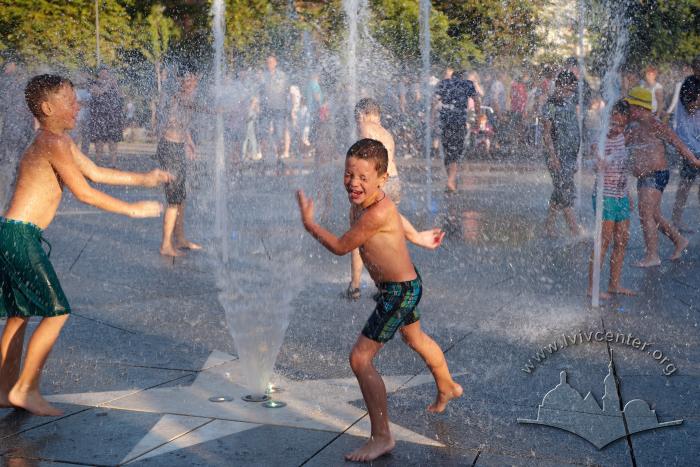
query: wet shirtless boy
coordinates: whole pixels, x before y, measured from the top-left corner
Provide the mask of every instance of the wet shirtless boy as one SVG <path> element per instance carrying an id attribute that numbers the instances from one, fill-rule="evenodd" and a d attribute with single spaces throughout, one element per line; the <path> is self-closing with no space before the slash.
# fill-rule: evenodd
<path id="1" fill-rule="evenodd" d="M 350 365 L 358 380 L 371 420 L 371 437 L 362 447 L 346 455 L 347 460 L 367 462 L 391 451 L 395 444 L 389 428 L 386 391 L 383 381 L 372 364 L 374 356 L 399 330 L 405 342 L 422 357 L 434 377 L 437 387 L 436 401 L 427 408 L 432 412 L 442 412 L 450 400 L 462 396 L 463 388 L 452 379 L 443 353 L 438 345 L 421 330 L 417 306 L 422 295 L 422 281 L 412 262 L 406 242 L 404 222 L 395 205 L 382 189 L 388 178 L 387 169 L 388 157 L 386 148 L 377 140 L 361 139 L 350 148 L 346 157 L 344 183 L 351 205 L 351 229 L 339 238 L 314 222 L 313 203 L 301 191 L 297 194 L 303 225 L 323 246 L 336 255 L 344 255 L 358 248 L 371 277 L 378 285 L 381 295 L 373 312 L 365 325 L 350 354 Z M 443 234 L 438 233 L 438 244 Z"/>
<path id="2" fill-rule="evenodd" d="M 113 185 L 137 185 L 153 187 L 171 180 L 171 175 L 157 169 L 147 173 L 131 173 L 98 167 L 79 150 L 67 132 L 74 128 L 79 109 L 72 83 L 67 79 L 54 75 L 39 75 L 30 80 L 25 91 L 27 105 L 40 124 L 34 139 L 23 155 L 19 165 L 16 187 L 8 210 L 0 220 L 0 317 L 7 317 L 0 344 L 0 407 L 13 407 L 25 409 L 36 415 L 59 416 L 62 412 L 48 403 L 39 392 L 39 381 L 44 364 L 70 312 L 70 307 L 42 244 L 42 232 L 53 220 L 65 186 L 81 201 L 107 211 L 123 214 L 135 218 L 156 217 L 161 214 L 162 205 L 154 200 L 128 203 L 112 197 L 92 187 L 86 180 Z M 42 318 L 29 342 L 21 371 L 20 367 L 25 332 L 31 316 Z"/>
<path id="3" fill-rule="evenodd" d="M 639 214 L 646 247 L 646 253 L 643 259 L 633 264 L 638 267 L 653 267 L 662 264 L 658 249 L 658 229 L 671 239 L 675 247 L 671 260 L 679 260 L 689 241 L 668 221 L 661 215 L 661 200 L 662 194 L 669 180 L 669 172 L 665 156 L 664 141 L 675 147 L 681 156 L 693 166 L 700 167 L 700 162 L 670 127 L 658 120 L 652 112 L 652 92 L 642 87 L 631 88 L 625 100 L 630 104 L 629 122 L 625 134 L 626 145 L 630 152 L 632 173 L 637 178 L 638 204 Z"/>

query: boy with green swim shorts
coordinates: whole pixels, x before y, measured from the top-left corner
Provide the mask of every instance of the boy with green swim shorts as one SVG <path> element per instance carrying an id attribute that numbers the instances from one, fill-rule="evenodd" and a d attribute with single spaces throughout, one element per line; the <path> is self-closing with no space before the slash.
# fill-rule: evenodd
<path id="1" fill-rule="evenodd" d="M 86 180 L 113 185 L 137 185 L 153 187 L 172 180 L 172 175 L 157 169 L 147 173 L 131 173 L 98 167 L 77 148 L 68 133 L 75 125 L 79 109 L 72 83 L 67 79 L 54 75 L 38 75 L 29 80 L 25 90 L 25 97 L 28 107 L 39 122 L 39 127 L 33 140 L 20 160 L 15 191 L 7 211 L 0 219 L 0 318 L 7 317 L 0 343 L 0 408 L 14 407 L 24 409 L 36 415 L 57 416 L 63 413 L 48 403 L 39 392 L 39 381 L 44 364 L 71 310 L 48 256 L 43 247 L 43 231 L 52 221 L 60 203 L 64 185 L 81 201 L 107 211 L 123 214 L 134 218 L 157 217 L 162 211 L 162 205 L 154 200 L 128 203 L 112 197 L 91 187 Z M 23 365 L 20 370 L 25 333 L 29 319 L 34 316 L 42 318 L 28 343 Z"/>
<path id="2" fill-rule="evenodd" d="M 427 408 L 432 412 L 442 412 L 450 400 L 462 395 L 463 389 L 451 377 L 445 357 L 439 346 L 421 330 L 417 306 L 422 294 L 422 282 L 411 260 L 406 239 L 423 246 L 423 241 L 415 242 L 413 236 L 405 231 L 404 222 L 395 205 L 382 189 L 387 180 L 388 153 L 382 143 L 372 139 L 361 139 L 350 148 L 346 157 L 344 183 L 351 206 L 350 210 L 351 228 L 339 238 L 314 222 L 313 202 L 299 190 L 297 196 L 304 228 L 330 251 L 337 255 L 344 255 L 358 248 L 371 277 L 378 286 L 381 294 L 376 307 L 353 347 L 350 356 L 350 365 L 358 380 L 371 421 L 371 437 L 362 447 L 346 455 L 346 460 L 368 462 L 391 451 L 395 444 L 389 428 L 385 385 L 372 363 L 374 356 L 398 329 L 405 342 L 423 358 L 435 379 L 438 391 L 435 402 Z M 427 231 L 434 235 L 432 245 L 441 243 L 444 233 L 438 231 Z"/>
<path id="3" fill-rule="evenodd" d="M 625 143 L 624 130 L 628 120 L 629 106 L 624 100 L 617 102 L 613 108 L 608 132 L 604 149 L 604 159 L 598 159 L 598 170 L 603 170 L 603 204 L 601 240 L 601 262 L 605 255 L 609 245 L 613 240 L 614 244 L 610 259 L 610 279 L 607 293 L 602 291 L 599 298 L 609 298 L 611 294 L 635 295 L 635 292 L 620 285 L 620 278 L 627 244 L 629 239 L 630 211 L 633 207 L 628 191 L 627 182 L 629 166 L 629 156 Z M 592 274 L 594 257 L 592 252 L 589 264 L 589 275 L 588 296 L 592 294 Z M 597 185 L 593 193 L 593 209 L 596 209 Z M 592 152 L 598 154 L 594 144 Z"/>

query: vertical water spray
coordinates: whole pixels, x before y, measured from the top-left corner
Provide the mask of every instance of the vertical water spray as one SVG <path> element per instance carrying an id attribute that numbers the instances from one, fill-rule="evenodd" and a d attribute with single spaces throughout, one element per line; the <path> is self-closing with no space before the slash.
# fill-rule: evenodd
<path id="1" fill-rule="evenodd" d="M 424 89 L 424 110 L 425 114 L 424 129 L 424 146 L 426 170 L 426 212 L 430 213 L 432 204 L 432 177 L 431 148 L 432 144 L 431 125 L 431 88 L 430 84 L 431 72 L 431 49 L 430 20 L 431 4 L 430 0 L 420 0 L 420 37 L 422 65 L 422 78 Z"/>
<path id="2" fill-rule="evenodd" d="M 353 109 L 357 101 L 357 54 L 358 32 L 358 20 L 360 4 L 360 0 L 343 0 L 343 5 L 346 17 L 347 25 L 347 43 L 346 47 L 347 55 L 347 65 L 348 107 L 350 127 L 349 141 L 353 141 L 355 138 L 356 129 L 355 129 Z"/>
<path id="3" fill-rule="evenodd" d="M 585 141 L 583 133 L 585 109 L 584 83 L 585 75 L 584 50 L 585 16 L 585 0 L 578 0 L 578 33 L 577 58 L 579 71 L 578 88 L 578 122 L 580 141 L 577 157 L 576 186 L 577 193 L 575 201 L 575 211 L 580 217 L 582 184 L 582 163 Z"/>
<path id="4" fill-rule="evenodd" d="M 620 84 L 619 73 L 625 54 L 628 41 L 627 25 L 624 16 L 626 2 L 621 6 L 617 4 L 618 9 L 616 14 L 611 11 L 611 5 L 607 2 L 606 7 L 607 18 L 611 18 L 612 23 L 611 32 L 616 37 L 614 49 L 601 83 L 601 91 L 603 99 L 606 104 L 602 112 L 600 130 L 597 143 L 598 149 L 597 159 L 605 160 L 605 143 L 607 136 L 613 104 L 619 97 Z M 594 235 L 594 258 L 592 278 L 592 307 L 599 307 L 601 260 L 602 249 L 601 240 L 603 205 L 603 171 L 599 169 L 596 178 L 596 211 Z"/>
<path id="5" fill-rule="evenodd" d="M 215 237 L 220 249 L 220 258 L 223 265 L 228 264 L 228 246 L 226 202 L 227 197 L 226 188 L 226 171 L 224 141 L 224 126 L 222 108 L 222 87 L 225 7 L 224 0 L 215 0 L 212 5 L 211 13 L 213 18 L 214 52 L 213 68 L 214 74 L 214 96 L 216 112 L 214 178 L 215 206 Z"/>

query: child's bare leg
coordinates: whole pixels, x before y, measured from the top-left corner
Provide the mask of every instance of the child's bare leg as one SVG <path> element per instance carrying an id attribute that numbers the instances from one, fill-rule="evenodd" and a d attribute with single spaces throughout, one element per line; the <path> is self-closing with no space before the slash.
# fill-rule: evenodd
<path id="1" fill-rule="evenodd" d="M 108 149 L 110 154 L 111 160 L 112 165 L 116 165 L 117 157 L 117 151 L 118 143 L 116 142 L 108 142 Z"/>
<path id="2" fill-rule="evenodd" d="M 659 206 L 655 214 L 655 221 L 661 231 L 670 239 L 671 239 L 675 246 L 675 250 L 670 259 L 674 261 L 680 259 L 683 252 L 688 246 L 689 242 L 686 238 L 682 236 L 678 230 L 662 216 Z"/>
<path id="3" fill-rule="evenodd" d="M 178 205 L 169 204 L 165 210 L 163 217 L 163 234 L 160 252 L 161 255 L 177 257 L 183 255 L 173 244 L 173 233 L 178 215 Z"/>
<path id="4" fill-rule="evenodd" d="M 9 392 L 16 383 L 18 379 L 21 362 L 21 357 L 28 318 L 16 317 L 9 317 L 6 322 L 0 342 L 0 408 L 4 408 L 11 407 L 8 397 Z"/>
<path id="5" fill-rule="evenodd" d="M 611 221 L 603 221 L 601 232 L 601 257 L 600 255 L 601 269 L 605 258 L 608 247 L 613 237 L 615 223 Z M 589 278 L 587 294 L 588 296 L 592 296 L 592 281 L 593 271 L 594 251 L 592 251 L 589 263 Z M 609 294 L 601 291 L 599 297 L 605 299 L 611 298 Z"/>
<path id="6" fill-rule="evenodd" d="M 400 330 L 403 338 L 409 347 L 418 353 L 427 365 L 435 380 L 438 392 L 434 403 L 428 407 L 429 412 L 438 413 L 443 411 L 450 400 L 461 396 L 463 392 L 462 387 L 453 380 L 450 374 L 446 360 L 442 351 L 438 345 L 431 337 L 424 333 L 420 327 L 420 321 L 404 326 Z"/>
<path id="7" fill-rule="evenodd" d="M 580 227 L 578 224 L 574 210 L 570 207 L 563 208 L 563 214 L 572 235 L 572 236 L 576 236 L 580 234 Z"/>
<path id="8" fill-rule="evenodd" d="M 57 416 L 62 415 L 62 411 L 49 404 L 39 393 L 39 380 L 46 360 L 58 337 L 61 330 L 69 315 L 43 318 L 31 337 L 28 346 L 23 368 L 17 381 L 8 396 L 9 401 L 13 406 L 25 409 L 35 415 L 44 416 Z"/>
<path id="9" fill-rule="evenodd" d="M 660 208 L 661 192 L 653 188 L 641 188 L 638 190 L 640 223 L 642 228 L 645 243 L 646 251 L 645 257 L 634 265 L 638 267 L 649 267 L 661 265 L 660 257 L 658 251 L 658 225 L 655 219 L 655 212 Z"/>
<path id="10" fill-rule="evenodd" d="M 394 440 L 390 432 L 387 404 L 386 390 L 383 380 L 374 367 L 372 362 L 374 357 L 383 345 L 360 334 L 350 354 L 350 365 L 358 380 L 369 415 L 371 423 L 371 437 L 362 447 L 345 456 L 347 460 L 365 462 L 373 460 L 391 451 L 395 444 Z"/>
<path id="11" fill-rule="evenodd" d="M 624 261 L 625 252 L 629 237 L 629 220 L 620 222 L 616 222 L 614 230 L 614 244 L 611 256 L 611 269 L 610 280 L 608 290 L 611 293 L 626 295 L 631 296 L 636 295 L 636 292 L 621 286 L 620 281 L 621 273 Z"/>
<path id="12" fill-rule="evenodd" d="M 682 223 L 682 216 L 692 184 L 693 180 L 681 177 L 677 190 L 671 220 L 674 225 L 680 229 L 684 227 Z"/>
<path id="13" fill-rule="evenodd" d="M 551 238 L 556 237 L 556 229 L 555 225 L 556 221 L 556 216 L 558 209 L 557 205 L 550 201 L 548 208 L 547 215 L 545 222 L 544 228 L 546 237 Z"/>
<path id="14" fill-rule="evenodd" d="M 453 162 L 447 165 L 447 182 L 446 186 L 448 191 L 457 191 L 456 181 L 457 177 L 458 167 L 456 162 Z"/>
<path id="15" fill-rule="evenodd" d="M 175 248 L 182 248 L 192 250 L 200 250 L 203 248 L 199 245 L 186 239 L 184 228 L 185 210 L 185 201 L 179 205 L 178 204 L 177 214 L 175 222 L 173 237 L 174 237 L 174 244 Z"/>

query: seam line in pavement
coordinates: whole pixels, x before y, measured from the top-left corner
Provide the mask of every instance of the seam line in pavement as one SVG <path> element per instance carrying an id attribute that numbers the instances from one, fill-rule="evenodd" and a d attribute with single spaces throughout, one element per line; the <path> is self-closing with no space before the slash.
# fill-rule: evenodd
<path id="1" fill-rule="evenodd" d="M 75 266 L 85 250 L 92 239 L 94 235 L 94 231 L 93 230 L 80 251 L 77 256 L 68 269 L 69 274 L 71 272 L 74 266 Z"/>
<path id="2" fill-rule="evenodd" d="M 72 413 L 63 415 L 56 418 L 39 424 L 28 428 L 22 429 L 19 431 L 0 437 L 0 440 L 7 439 L 12 437 L 17 436 L 28 431 L 36 429 L 58 421 L 89 410 L 93 409 L 95 407 L 87 407 Z"/>
<path id="3" fill-rule="evenodd" d="M 121 331 L 126 332 L 133 335 L 138 335 L 143 333 L 140 333 L 116 326 L 94 318 L 89 317 L 76 312 L 72 312 L 71 314 L 75 316 L 101 324 Z"/>
<path id="4" fill-rule="evenodd" d="M 472 464 L 472 467 L 475 467 L 477 463 L 479 457 L 481 453 L 481 451 L 479 450 L 477 450 L 477 453 Z"/>
<path id="5" fill-rule="evenodd" d="M 119 466 L 124 465 L 137 461 L 145 455 L 158 449 L 197 430 L 213 422 L 216 419 L 209 419 L 203 423 L 179 435 L 175 436 L 170 439 L 127 460 L 118 464 Z"/>
<path id="6" fill-rule="evenodd" d="M 622 415 L 622 418 L 625 431 L 625 439 L 627 444 L 631 462 L 633 467 L 637 467 L 636 459 L 634 451 L 634 448 L 625 414 L 624 413 L 624 406 L 621 391 L 621 383 L 616 368 L 614 357 L 610 343 L 606 341 L 606 345 L 610 364 L 611 364 L 616 391 L 618 399 L 618 407 Z M 603 330 L 607 332 L 604 320 L 602 316 L 602 311 L 599 311 L 600 315 L 600 319 Z"/>
<path id="7" fill-rule="evenodd" d="M 0 460 L 3 459 L 14 459 L 36 461 L 45 461 L 51 463 L 60 463 L 70 465 L 86 466 L 97 467 L 114 467 L 114 464 L 105 464 L 85 463 L 73 461 L 69 461 L 58 459 L 53 458 L 31 457 L 7 457 L 3 456 Z"/>

